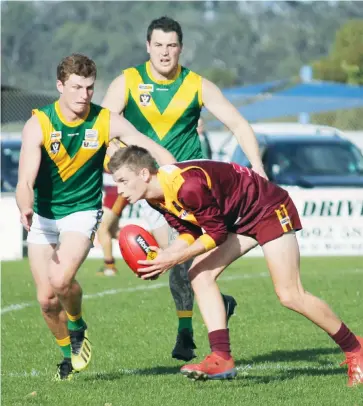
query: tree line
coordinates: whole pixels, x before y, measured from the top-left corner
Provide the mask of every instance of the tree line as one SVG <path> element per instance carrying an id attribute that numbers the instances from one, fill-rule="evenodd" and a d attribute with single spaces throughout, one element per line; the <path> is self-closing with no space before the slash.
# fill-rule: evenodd
<path id="1" fill-rule="evenodd" d="M 166 15 L 173 17 L 181 23 L 184 33 L 184 48 L 181 62 L 199 73 L 215 81 L 223 87 L 268 81 L 297 75 L 301 66 L 305 64 L 313 64 L 316 77 L 336 79 L 358 83 L 362 80 L 363 30 L 362 25 L 363 9 L 358 2 L 292 2 L 226 2 L 222 1 L 186 2 L 159 2 L 155 1 L 135 2 L 94 2 L 62 1 L 42 2 L 34 1 L 30 2 L 2 2 L 2 84 L 53 91 L 56 66 L 61 58 L 73 52 L 85 53 L 96 61 L 99 71 L 99 80 L 106 86 L 123 68 L 143 62 L 148 57 L 145 50 L 146 30 L 151 19 Z M 335 35 L 348 21 L 348 26 L 335 41 Z M 346 37 L 354 38 L 347 49 L 345 41 Z M 352 19 L 357 21 L 349 24 Z"/>

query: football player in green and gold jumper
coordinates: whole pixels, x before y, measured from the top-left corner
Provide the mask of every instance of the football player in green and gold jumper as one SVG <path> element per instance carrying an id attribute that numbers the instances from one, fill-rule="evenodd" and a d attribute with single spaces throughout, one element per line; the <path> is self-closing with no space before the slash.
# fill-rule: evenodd
<path id="1" fill-rule="evenodd" d="M 167 151 L 142 134 L 123 117 L 91 102 L 96 78 L 96 64 L 84 55 L 72 54 L 61 61 L 57 69 L 57 88 L 61 96 L 55 103 L 33 111 L 33 115 L 26 123 L 23 130 L 16 198 L 24 228 L 28 231 L 28 253 L 31 271 L 36 285 L 37 297 L 44 318 L 65 358 L 58 366 L 56 378 L 60 380 L 71 378 L 74 372 L 84 370 L 90 362 L 92 351 L 87 326 L 82 317 L 82 290 L 75 278 L 77 271 L 87 256 L 101 218 L 103 163 L 109 142 L 116 138 L 128 145 L 135 144 L 148 148 L 156 153 L 160 162 L 174 162 L 175 158 Z"/>
<path id="2" fill-rule="evenodd" d="M 179 23 L 168 17 L 162 17 L 151 22 L 147 30 L 146 45 L 150 58 L 147 62 L 135 67 L 128 68 L 110 84 L 102 105 L 116 113 L 123 114 L 137 129 L 168 150 L 180 161 L 203 158 L 201 144 L 197 129 L 201 111 L 203 106 L 231 130 L 234 134 L 256 172 L 266 177 L 260 156 L 257 142 L 252 129 L 248 123 L 225 97 L 217 86 L 189 69 L 178 64 L 183 45 L 183 34 Z M 187 361 L 195 357 L 192 325 L 193 303 L 193 294 L 188 277 L 189 262 L 176 266 L 170 271 L 169 280 L 171 292 L 175 303 L 179 320 L 177 341 L 171 357 Z M 146 201 L 143 205 L 143 214 L 160 247 L 165 248 L 170 241 L 176 238 L 176 232 L 168 226 L 162 215 L 148 206 Z M 223 296 L 228 320 L 236 304 L 235 300 L 229 296 Z"/>

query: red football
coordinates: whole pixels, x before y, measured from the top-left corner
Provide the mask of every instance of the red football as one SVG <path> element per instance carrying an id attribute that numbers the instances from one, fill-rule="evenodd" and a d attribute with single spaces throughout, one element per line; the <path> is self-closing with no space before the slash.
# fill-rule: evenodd
<path id="1" fill-rule="evenodd" d="M 142 227 L 131 224 L 122 228 L 119 234 L 119 246 L 124 259 L 133 272 L 140 276 L 140 274 L 137 269 L 145 267 L 137 262 L 139 260 L 154 259 L 156 255 L 155 251 L 150 251 L 149 247 L 154 246 L 159 247 L 154 237 Z"/>

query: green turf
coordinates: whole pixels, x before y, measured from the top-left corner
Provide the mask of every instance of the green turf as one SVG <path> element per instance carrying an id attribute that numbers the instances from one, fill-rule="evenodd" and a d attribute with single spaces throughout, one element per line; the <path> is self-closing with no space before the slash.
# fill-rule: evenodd
<path id="1" fill-rule="evenodd" d="M 30 303 L 29 307 L 4 313 L 2 319 L 2 406 L 43 405 L 113 406 L 214 405 L 219 406 L 250 405 L 276 405 L 297 406 L 301 405 L 354 406 L 363 405 L 363 387 L 350 389 L 346 387 L 346 370 L 338 365 L 344 358 L 330 338 L 304 318 L 281 307 L 276 299 L 262 259 L 247 258 L 237 262 L 225 272 L 220 282 L 221 291 L 235 296 L 238 302 L 237 315 L 232 318 L 230 323 L 233 354 L 239 369 L 238 378 L 231 382 L 194 382 L 186 379 L 178 373 L 181 363 L 171 359 L 170 353 L 174 343 L 177 327 L 175 312 L 165 276 L 156 281 L 143 281 L 136 278 L 125 266 L 121 266 L 121 274 L 113 279 L 94 275 L 101 261 L 87 261 L 80 271 L 78 278 L 86 294 L 106 293 L 85 299 L 85 317 L 90 329 L 90 338 L 93 345 L 93 360 L 88 370 L 78 374 L 73 381 L 58 383 L 50 381 L 61 355 L 40 314 L 27 262 L 2 263 L 2 309 L 13 304 Z M 363 334 L 362 316 L 363 278 L 363 257 L 358 258 L 303 258 L 302 263 L 302 278 L 306 289 L 325 299 L 353 330 Z M 196 310 L 194 329 L 199 359 L 209 352 L 206 330 Z"/>

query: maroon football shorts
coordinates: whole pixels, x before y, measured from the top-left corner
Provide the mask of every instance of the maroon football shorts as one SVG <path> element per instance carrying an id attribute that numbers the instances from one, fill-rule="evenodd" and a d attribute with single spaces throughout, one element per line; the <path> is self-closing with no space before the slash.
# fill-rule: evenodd
<path id="1" fill-rule="evenodd" d="M 291 198 L 289 196 L 281 203 L 268 209 L 259 222 L 254 225 L 252 229 L 248 230 L 249 231 L 243 234 L 250 236 L 256 239 L 261 246 L 268 242 L 280 237 L 285 233 L 292 231 L 297 231 L 302 229 L 299 214 Z"/>

